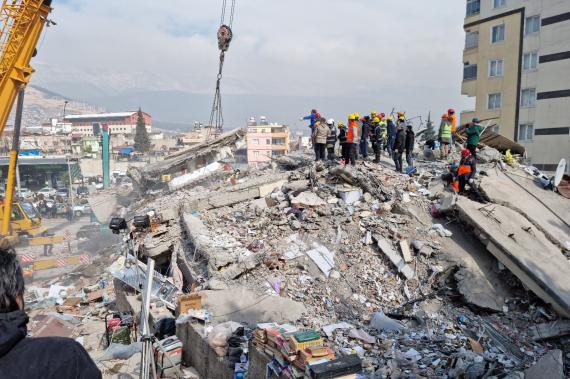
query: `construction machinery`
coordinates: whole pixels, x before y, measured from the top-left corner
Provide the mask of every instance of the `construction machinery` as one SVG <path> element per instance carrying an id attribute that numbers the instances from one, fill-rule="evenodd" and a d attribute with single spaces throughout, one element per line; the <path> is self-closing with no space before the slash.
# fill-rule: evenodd
<path id="1" fill-rule="evenodd" d="M 41 227 L 41 219 L 32 204 L 14 202 L 14 194 L 15 174 L 19 151 L 19 142 L 25 89 L 34 71 L 30 64 L 31 59 L 36 55 L 36 46 L 45 25 L 52 22 L 47 18 L 51 11 L 51 0 L 3 0 L 0 12 L 0 53 L 0 137 L 4 131 L 9 116 L 16 99 L 18 99 L 16 110 L 12 147 L 11 148 L 5 198 L 3 202 L 0 233 L 1 239 L 13 245 L 18 242 L 18 237 L 24 234 L 33 237 L 44 233 Z"/>

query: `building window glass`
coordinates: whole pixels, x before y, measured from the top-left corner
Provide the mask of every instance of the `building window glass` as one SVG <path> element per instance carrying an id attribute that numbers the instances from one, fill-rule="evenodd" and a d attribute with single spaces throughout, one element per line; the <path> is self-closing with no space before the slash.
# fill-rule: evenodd
<path id="1" fill-rule="evenodd" d="M 518 135 L 518 140 L 521 141 L 532 141 L 534 136 L 534 128 L 533 124 L 521 124 L 519 128 Z"/>
<path id="2" fill-rule="evenodd" d="M 538 33 L 540 29 L 540 16 L 532 16 L 526 18 L 525 27 L 525 34 L 527 35 L 529 34 Z"/>
<path id="3" fill-rule="evenodd" d="M 271 139 L 266 139 L 266 143 L 267 145 L 271 145 Z"/>
<path id="4" fill-rule="evenodd" d="M 470 32 L 466 34 L 465 50 L 470 49 L 477 48 L 479 43 L 479 32 Z"/>
<path id="5" fill-rule="evenodd" d="M 480 0 L 467 0 L 467 6 L 466 13 L 467 17 L 480 13 Z"/>
<path id="6" fill-rule="evenodd" d="M 526 71 L 532 71 L 537 69 L 538 65 L 538 53 L 536 52 L 531 52 L 523 55 L 523 70 Z"/>
<path id="7" fill-rule="evenodd" d="M 489 70 L 489 76 L 492 77 L 501 77 L 503 76 L 504 62 L 503 60 L 492 60 L 490 61 Z"/>
<path id="8" fill-rule="evenodd" d="M 488 108 L 489 110 L 500 109 L 502 104 L 502 94 L 500 93 L 493 93 L 488 95 Z"/>
<path id="9" fill-rule="evenodd" d="M 521 102 L 521 106 L 526 107 L 532 107 L 536 106 L 536 100 L 537 98 L 536 93 L 536 89 L 534 88 L 528 88 L 522 90 Z"/>
<path id="10" fill-rule="evenodd" d="M 465 65 L 464 68 L 464 81 L 477 79 L 477 66 L 476 64 L 474 65 Z"/>
<path id="11" fill-rule="evenodd" d="M 258 158 L 259 156 L 259 151 L 254 151 L 253 154 L 254 158 Z"/>
<path id="12" fill-rule="evenodd" d="M 506 0 L 492 0 L 493 8 L 495 9 L 503 7 L 506 5 Z"/>
<path id="13" fill-rule="evenodd" d="M 495 125 L 490 128 L 491 132 L 496 133 L 494 134 L 499 134 L 500 130 L 500 125 Z"/>
<path id="14" fill-rule="evenodd" d="M 253 139 L 253 141 L 252 141 L 254 145 L 259 145 L 259 139 Z"/>
<path id="15" fill-rule="evenodd" d="M 501 25 L 493 26 L 491 32 L 491 43 L 496 43 L 501 42 L 505 40 L 505 25 L 503 24 Z"/>

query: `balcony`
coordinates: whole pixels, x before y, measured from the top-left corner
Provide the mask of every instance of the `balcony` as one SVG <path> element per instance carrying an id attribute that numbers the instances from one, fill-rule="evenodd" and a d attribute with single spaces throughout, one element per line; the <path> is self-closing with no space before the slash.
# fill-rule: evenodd
<path id="1" fill-rule="evenodd" d="M 476 15 L 480 13 L 480 0 L 467 0 L 466 13 L 466 17 L 470 17 Z"/>
<path id="2" fill-rule="evenodd" d="M 464 66 L 463 81 L 476 80 L 477 78 L 477 64 L 472 64 Z"/>

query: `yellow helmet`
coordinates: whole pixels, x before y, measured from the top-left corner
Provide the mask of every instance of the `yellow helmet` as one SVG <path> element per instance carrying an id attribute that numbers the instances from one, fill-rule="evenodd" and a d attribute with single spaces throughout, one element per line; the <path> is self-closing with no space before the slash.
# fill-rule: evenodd
<path id="1" fill-rule="evenodd" d="M 405 121 L 405 117 L 403 116 L 399 116 L 398 120 L 401 121 Z"/>
<path id="2" fill-rule="evenodd" d="M 376 116 L 373 120 L 374 123 L 379 123 L 380 121 L 381 120 L 377 117 Z"/>
<path id="3" fill-rule="evenodd" d="M 399 117 L 404 117 L 405 116 L 405 112 L 397 112 L 398 117 L 401 118 Z"/>
<path id="4" fill-rule="evenodd" d="M 360 118 L 360 114 L 359 113 L 355 113 L 354 115 L 355 119 L 359 119 Z"/>
<path id="5" fill-rule="evenodd" d="M 338 127 L 340 127 L 344 126 L 344 123 L 343 122 L 339 122 L 338 125 Z"/>
<path id="6" fill-rule="evenodd" d="M 349 120 L 355 120 L 356 119 L 356 115 L 354 114 L 350 114 L 349 116 Z"/>
<path id="7" fill-rule="evenodd" d="M 376 111 L 372 111 L 371 114 L 372 116 L 377 115 L 377 112 Z"/>
<path id="8" fill-rule="evenodd" d="M 387 119 L 389 121 L 393 121 L 393 117 L 392 116 L 388 116 Z"/>

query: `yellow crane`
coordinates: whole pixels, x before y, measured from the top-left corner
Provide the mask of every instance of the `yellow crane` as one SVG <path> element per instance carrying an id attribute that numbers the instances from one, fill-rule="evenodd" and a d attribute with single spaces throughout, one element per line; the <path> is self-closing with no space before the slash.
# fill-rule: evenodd
<path id="1" fill-rule="evenodd" d="M 0 50 L 1 54 L 0 61 L 0 137 L 3 132 L 16 98 L 18 98 L 15 121 L 12 147 L 10 153 L 9 166 L 0 232 L 3 239 L 12 242 L 17 239 L 17 231 L 11 230 L 11 221 L 13 214 L 13 206 L 15 174 L 19 148 L 19 139 L 22 117 L 24 91 L 34 71 L 30 64 L 31 59 L 35 56 L 37 43 L 44 27 L 48 21 L 48 16 L 52 10 L 51 5 L 52 0 L 2 0 L 2 6 L 0 12 Z M 41 220 L 32 220 L 24 226 L 29 234 L 33 235 L 40 231 Z M 17 203 L 18 210 L 21 207 Z"/>

